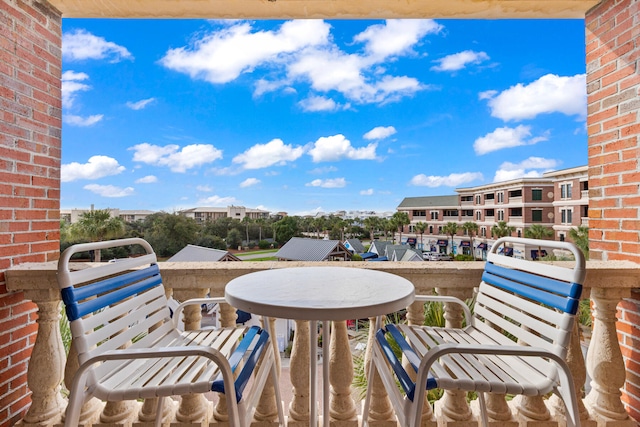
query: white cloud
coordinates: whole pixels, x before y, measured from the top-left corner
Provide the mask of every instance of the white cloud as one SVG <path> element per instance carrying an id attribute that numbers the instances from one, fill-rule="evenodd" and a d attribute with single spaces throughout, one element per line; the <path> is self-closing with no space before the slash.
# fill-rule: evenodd
<path id="1" fill-rule="evenodd" d="M 65 108 L 71 108 L 77 95 L 77 92 L 91 90 L 91 86 L 80 82 L 89 79 L 89 77 L 86 73 L 76 72 L 70 70 L 64 72 L 61 77 L 62 106 Z"/>
<path id="2" fill-rule="evenodd" d="M 233 158 L 233 163 L 240 164 L 246 169 L 259 169 L 269 167 L 275 165 L 281 166 L 287 163 L 295 160 L 302 156 L 304 152 L 304 147 L 299 146 L 295 147 L 291 145 L 285 145 L 282 140 L 276 138 L 265 144 L 257 144 Z"/>
<path id="3" fill-rule="evenodd" d="M 212 207 L 221 206 L 225 206 L 237 204 L 238 200 L 234 197 L 222 197 L 216 195 L 198 200 L 196 204 L 203 206 L 214 206 Z"/>
<path id="4" fill-rule="evenodd" d="M 481 100 L 490 99 L 494 97 L 494 96 L 499 92 L 495 90 L 489 90 L 481 92 L 478 94 L 478 98 Z"/>
<path id="5" fill-rule="evenodd" d="M 356 160 L 371 160 L 376 159 L 376 153 L 377 143 L 371 143 L 365 147 L 358 148 L 354 148 L 349 140 L 345 138 L 341 133 L 333 136 L 319 138 L 314 144 L 308 153 L 312 158 L 313 162 L 339 161 L 343 159 Z"/>
<path id="6" fill-rule="evenodd" d="M 374 194 L 374 190 L 372 188 L 368 188 L 370 189 L 362 190 L 358 194 L 367 196 L 372 195 Z"/>
<path id="7" fill-rule="evenodd" d="M 461 52 L 449 55 L 434 61 L 439 64 L 430 68 L 431 70 L 438 71 L 457 71 L 463 69 L 469 64 L 478 64 L 491 58 L 484 52 L 477 52 L 470 50 L 466 50 Z"/>
<path id="8" fill-rule="evenodd" d="M 131 196 L 131 195 L 135 194 L 134 188 L 130 187 L 123 188 L 111 185 L 88 184 L 83 187 L 86 190 L 88 190 L 103 197 L 115 198 Z"/>
<path id="9" fill-rule="evenodd" d="M 196 186 L 196 188 L 197 191 L 206 192 L 210 192 L 214 189 L 207 185 L 200 185 Z"/>
<path id="10" fill-rule="evenodd" d="M 363 135 L 363 138 L 367 140 L 381 140 L 386 138 L 396 133 L 396 129 L 392 126 L 382 127 L 384 126 L 380 126 L 374 128 L 368 132 Z"/>
<path id="11" fill-rule="evenodd" d="M 332 99 L 320 96 L 309 96 L 308 98 L 304 99 L 298 103 L 303 110 L 308 112 L 327 111 L 336 111 L 340 110 L 345 109 L 345 107 L 337 103 Z"/>
<path id="12" fill-rule="evenodd" d="M 125 167 L 120 165 L 116 159 L 109 157 L 100 155 L 96 155 L 89 158 L 87 163 L 83 164 L 76 162 L 61 165 L 61 182 L 69 182 L 81 179 L 98 179 L 107 176 L 118 175 L 127 169 Z"/>
<path id="13" fill-rule="evenodd" d="M 346 182 L 345 178 L 335 178 L 333 179 L 317 179 L 305 184 L 306 186 L 326 188 L 342 188 L 346 186 Z"/>
<path id="14" fill-rule="evenodd" d="M 338 168 L 334 166 L 327 166 L 325 167 L 319 167 L 311 170 L 307 173 L 314 174 L 323 174 L 327 173 L 336 172 L 338 171 Z"/>
<path id="15" fill-rule="evenodd" d="M 136 180 L 135 183 L 140 184 L 145 184 L 154 183 L 158 181 L 157 177 L 153 175 L 149 175 L 142 178 Z"/>
<path id="16" fill-rule="evenodd" d="M 559 167 L 560 161 L 538 157 L 530 157 L 519 163 L 505 162 L 501 164 L 494 177 L 494 182 L 498 182 L 511 180 L 526 177 L 539 177 L 544 173 Z"/>
<path id="17" fill-rule="evenodd" d="M 412 49 L 425 35 L 438 33 L 444 28 L 434 20 L 426 19 L 408 19 L 404 20 L 398 19 L 390 19 L 385 21 L 385 24 L 378 24 L 369 26 L 366 30 L 354 37 L 354 41 L 365 43 L 365 49 L 369 55 L 378 62 L 380 62 L 387 58 L 405 54 L 409 54 L 413 53 Z"/>
<path id="18" fill-rule="evenodd" d="M 168 145 L 163 147 L 146 143 L 142 143 L 129 148 L 134 151 L 133 161 L 159 166 L 168 166 L 172 172 L 185 172 L 190 169 L 206 164 L 210 163 L 222 158 L 222 151 L 209 144 L 199 144 L 187 145 L 181 149 L 178 145 Z"/>
<path id="19" fill-rule="evenodd" d="M 133 102 L 130 101 L 126 103 L 126 106 L 134 110 L 139 110 L 143 109 L 148 105 L 155 101 L 156 99 L 152 97 L 153 98 L 144 99 L 139 101 Z"/>
<path id="20" fill-rule="evenodd" d="M 62 52 L 63 58 L 70 61 L 92 59 L 107 59 L 111 62 L 118 62 L 124 59 L 133 59 L 131 53 L 124 47 L 120 46 L 115 43 L 106 41 L 104 38 L 94 35 L 84 30 L 79 29 L 68 33 L 64 33 L 62 37 Z"/>
<path id="21" fill-rule="evenodd" d="M 253 178 L 247 178 L 247 179 L 240 183 L 239 186 L 242 188 L 246 188 L 255 185 L 259 184 L 261 182 L 259 179 Z"/>
<path id="22" fill-rule="evenodd" d="M 362 42 L 365 46 L 357 53 L 348 53 L 340 49 L 332 40 L 329 23 L 319 20 L 295 20 L 285 22 L 278 28 L 269 31 L 255 30 L 251 22 L 239 21 L 229 26 L 221 26 L 215 31 L 197 36 L 189 46 L 168 50 L 160 62 L 165 67 L 214 84 L 224 84 L 234 80 L 244 73 L 251 73 L 260 68 L 269 69 L 269 79 L 261 78 L 256 82 L 253 95 L 257 97 L 269 92 L 280 90 L 284 93 L 297 92 L 292 86 L 297 83 L 307 82 L 314 93 L 337 91 L 349 101 L 362 104 L 391 102 L 429 88 L 413 77 L 387 75 L 380 64 L 402 55 L 414 54 L 413 48 L 427 35 L 439 32 L 443 27 L 431 20 L 389 20 L 384 24 L 371 26 L 357 36 L 354 42 Z M 321 102 L 312 97 L 300 104 L 306 111 L 326 111 L 331 108 L 349 108 L 350 102 L 337 103 L 334 107 L 329 101 Z"/>
<path id="23" fill-rule="evenodd" d="M 258 66 L 282 60 L 282 56 L 296 52 L 309 46 L 327 44 L 330 25 L 320 20 L 294 20 L 283 23 L 277 31 L 252 31 L 251 23 L 243 22 L 223 28 L 216 32 L 208 34 L 196 41 L 190 46 L 170 49 L 161 60 L 161 64 L 170 69 L 187 74 L 191 77 L 205 80 L 212 83 L 226 83 L 236 79 L 241 73 L 250 73 Z"/>
<path id="24" fill-rule="evenodd" d="M 482 155 L 499 150 L 518 146 L 531 145 L 547 140 L 547 136 L 540 136 L 531 138 L 531 126 L 520 125 L 515 128 L 506 127 L 498 128 L 492 132 L 482 137 L 479 137 L 474 143 L 474 149 L 477 155 Z"/>
<path id="25" fill-rule="evenodd" d="M 73 126 L 88 127 L 93 125 L 101 121 L 104 117 L 102 114 L 92 115 L 84 117 L 78 115 L 64 114 L 63 117 L 63 122 Z"/>
<path id="26" fill-rule="evenodd" d="M 443 186 L 450 187 L 455 187 L 470 182 L 483 179 L 482 173 L 476 172 L 467 172 L 465 173 L 453 173 L 447 176 L 427 176 L 424 174 L 420 174 L 413 177 L 410 181 L 410 185 L 418 186 L 422 186 L 434 188 Z"/>
<path id="27" fill-rule="evenodd" d="M 528 85 L 518 84 L 494 96 L 486 98 L 491 109 L 491 115 L 505 121 L 516 120 L 532 119 L 541 114 L 560 113 L 570 116 L 576 115 L 581 119 L 585 119 L 587 110 L 586 85 L 586 74 L 565 77 L 551 74 L 546 74 Z"/>

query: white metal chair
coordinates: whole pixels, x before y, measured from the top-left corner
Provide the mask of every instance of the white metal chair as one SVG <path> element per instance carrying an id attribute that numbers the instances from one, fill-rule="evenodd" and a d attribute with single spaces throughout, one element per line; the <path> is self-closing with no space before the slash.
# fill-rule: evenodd
<path id="1" fill-rule="evenodd" d="M 513 238 L 501 238 L 493 245 L 488 257 L 472 314 L 463 301 L 452 297 L 420 296 L 415 299 L 459 303 L 465 312 L 466 325 L 463 329 L 426 326 L 388 325 L 377 331 L 373 349 L 371 368 L 379 372 L 401 427 L 419 427 L 426 390 L 435 389 L 477 391 L 483 423 L 489 425 L 483 393 L 512 394 L 538 396 L 553 392 L 559 395 L 567 408 L 567 426 L 580 426 L 580 421 L 573 379 L 565 359 L 585 276 L 585 261 L 582 253 L 571 243 Z M 574 268 L 569 268 L 500 255 L 496 252 L 506 242 L 568 250 L 575 256 Z M 409 365 L 406 369 L 391 347 L 393 340 L 398 344 Z M 363 421 L 367 424 L 371 386 L 367 391 Z M 400 383 L 404 393 L 399 390 L 396 380 Z"/>
<path id="2" fill-rule="evenodd" d="M 176 310 L 172 320 L 155 254 L 149 244 L 142 239 L 133 238 L 104 242 L 74 245 L 63 252 L 58 264 L 58 280 L 70 325 L 75 348 L 78 352 L 79 368 L 73 379 L 65 420 L 65 426 L 77 426 L 82 404 L 92 396 L 108 402 L 159 397 L 156 425 L 161 425 L 163 397 L 213 391 L 225 394 L 230 426 L 249 426 L 268 376 L 272 376 L 278 407 L 279 422 L 284 427 L 284 417 L 280 402 L 274 350 L 269 332 L 257 327 L 243 327 L 181 331 L 176 326 L 181 309 L 189 303 L 202 304 L 202 299 L 184 302 Z M 70 268 L 70 257 L 76 253 L 127 245 L 141 245 L 147 254 L 139 257 L 123 259 L 84 269 Z M 222 298 L 206 300 L 224 302 Z"/>

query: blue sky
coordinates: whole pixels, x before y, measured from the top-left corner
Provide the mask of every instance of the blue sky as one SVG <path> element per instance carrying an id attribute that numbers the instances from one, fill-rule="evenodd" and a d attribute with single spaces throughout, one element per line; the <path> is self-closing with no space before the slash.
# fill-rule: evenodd
<path id="1" fill-rule="evenodd" d="M 479 185 L 587 164 L 584 20 L 406 20 L 318 21 L 94 20 L 63 19 L 63 109 L 62 208 L 111 208 L 173 211 L 190 207 L 235 205 L 300 214 L 346 210 L 393 211 L 404 197 L 455 194 L 455 188 Z"/>

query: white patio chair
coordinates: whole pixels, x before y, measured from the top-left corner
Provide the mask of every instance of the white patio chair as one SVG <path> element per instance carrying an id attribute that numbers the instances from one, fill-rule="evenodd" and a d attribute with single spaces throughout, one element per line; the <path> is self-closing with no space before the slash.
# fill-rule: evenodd
<path id="1" fill-rule="evenodd" d="M 203 299 L 187 301 L 178 307 L 172 320 L 155 253 L 147 241 L 134 238 L 111 241 L 74 245 L 63 252 L 58 264 L 58 279 L 79 360 L 79 368 L 74 377 L 65 418 L 65 426 L 77 426 L 81 407 L 91 396 L 106 401 L 159 398 L 156 425 L 161 425 L 163 397 L 213 391 L 225 394 L 230 426 L 248 427 L 268 376 L 272 377 L 276 395 L 280 425 L 284 426 L 284 417 L 280 402 L 274 350 L 269 333 L 257 326 L 181 331 L 176 326 L 182 308 L 189 303 L 202 304 Z M 117 247 L 128 245 L 141 245 L 147 254 L 139 257 L 123 259 L 77 270 L 78 264 L 72 268 L 69 261 L 73 254 L 98 249 Z M 214 301 L 225 302 L 221 297 Z"/>

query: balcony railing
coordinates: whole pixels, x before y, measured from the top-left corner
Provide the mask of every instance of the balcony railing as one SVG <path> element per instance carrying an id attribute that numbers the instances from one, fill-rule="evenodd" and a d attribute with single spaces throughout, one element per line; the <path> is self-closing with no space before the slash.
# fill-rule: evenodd
<path id="1" fill-rule="evenodd" d="M 590 297 L 593 309 L 593 330 L 585 362 L 576 324 L 568 357 L 577 389 L 581 390 L 588 373 L 590 380 L 587 396 L 582 400 L 582 426 L 636 426 L 624 410 L 620 389 L 625 383 L 625 367 L 618 343 L 615 325 L 618 301 L 629 296 L 631 289 L 640 287 L 640 265 L 626 262 L 588 261 L 584 297 Z M 28 385 L 31 392 L 32 405 L 23 420 L 23 424 L 53 425 L 61 422 L 67 399 L 61 394 L 61 383 L 69 384 L 71 377 L 77 368 L 72 357 L 67 361 L 61 338 L 59 326 L 61 307 L 53 262 L 38 264 L 24 264 L 6 271 L 7 285 L 10 290 L 21 291 L 39 307 L 38 332 L 28 368 Z M 237 276 L 265 269 L 315 265 L 326 266 L 332 263 L 266 262 L 227 263 L 161 263 L 160 267 L 168 290 L 179 300 L 209 295 L 222 297 L 226 283 Z M 417 294 L 434 293 L 470 298 L 480 281 L 484 264 L 480 262 L 422 263 L 365 263 L 354 262 L 340 264 L 349 267 L 382 270 L 405 277 L 415 285 Z M 353 363 L 346 322 L 335 322 L 331 343 L 331 425 L 337 427 L 361 425 L 357 402 L 352 397 Z M 496 426 L 560 426 L 565 425 L 564 406 L 555 398 L 518 398 L 508 401 L 504 395 L 490 395 L 487 402 L 489 413 Z M 291 404 L 285 409 L 289 426 L 308 426 L 309 342 L 309 322 L 298 321 L 290 363 L 290 379 L 281 379 L 292 388 Z M 105 403 L 93 399 L 84 404 L 81 424 L 98 426 L 129 425 L 151 425 L 155 417 L 156 401 Z M 165 406 L 164 422 L 182 426 L 224 425 L 224 406 L 197 394 Z M 448 392 L 431 407 L 425 404 L 425 426 L 479 426 L 477 401 L 467 402 L 466 393 Z M 395 426 L 392 409 L 382 387 L 376 387 L 373 395 L 371 426 Z M 276 425 L 276 402 L 272 391 L 264 394 L 256 417 L 260 426 Z M 446 305 L 444 315 L 448 326 L 461 326 L 463 316 L 459 307 Z M 199 328 L 201 322 L 201 311 L 197 307 L 185 312 L 185 329 Z M 408 307 L 407 318 L 410 323 L 422 323 L 424 319 L 422 303 L 415 303 Z M 220 310 L 222 326 L 235 324 L 235 310 L 224 303 Z"/>

